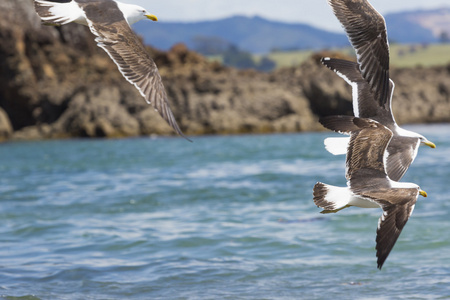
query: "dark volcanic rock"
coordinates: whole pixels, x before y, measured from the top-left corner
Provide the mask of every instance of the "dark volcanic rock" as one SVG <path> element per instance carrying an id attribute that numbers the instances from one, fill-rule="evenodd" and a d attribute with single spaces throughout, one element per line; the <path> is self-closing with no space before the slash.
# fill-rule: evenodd
<path id="1" fill-rule="evenodd" d="M 396 85 L 393 100 L 393 109 L 396 120 L 400 123 L 418 123 L 441 122 L 450 122 L 450 65 L 443 67 L 436 67 L 408 69 L 394 69 L 391 76 Z"/>
<path id="2" fill-rule="evenodd" d="M 118 88 L 112 88 L 106 89 L 100 86 L 91 86 L 85 91 L 79 92 L 74 95 L 67 108 L 54 125 L 55 132 L 54 134 L 74 136 L 91 137 L 89 136 L 106 137 L 135 136 L 139 134 L 139 123 L 129 113 L 126 107 L 120 104 L 121 96 Z"/>
<path id="3" fill-rule="evenodd" d="M 396 120 L 399 124 L 410 123 L 450 122 L 450 65 L 445 66 L 406 68 L 391 68 L 390 75 L 395 84 L 394 94 L 392 100 L 392 109 Z M 339 58 L 339 54 L 327 53 L 318 53 L 301 66 L 295 84 L 301 86 L 305 95 L 308 99 L 312 112 L 318 116 L 337 114 L 352 114 L 352 102 L 351 88 L 345 81 L 319 63 L 321 57 L 329 56 Z"/>
<path id="4" fill-rule="evenodd" d="M 10 121 L 5 111 L 1 108 L 0 109 L 0 141 L 3 141 L 9 138 L 11 135 L 13 131 Z"/>

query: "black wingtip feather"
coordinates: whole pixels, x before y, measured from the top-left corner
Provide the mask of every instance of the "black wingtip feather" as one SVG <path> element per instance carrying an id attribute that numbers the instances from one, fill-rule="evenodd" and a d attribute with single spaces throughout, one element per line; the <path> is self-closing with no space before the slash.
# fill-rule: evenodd
<path id="1" fill-rule="evenodd" d="M 352 116 L 340 115 L 336 115 L 332 116 L 328 116 L 319 118 L 319 122 L 326 128 L 336 132 L 345 133 L 349 134 L 353 131 L 358 130 L 358 128 L 354 123 L 354 119 L 356 118 Z"/>
<path id="2" fill-rule="evenodd" d="M 323 209 L 330 209 L 330 203 L 329 202 L 325 200 L 325 196 L 327 195 L 328 191 L 325 184 L 321 183 L 322 182 L 317 182 L 314 187 L 313 190 L 313 200 L 316 205 L 317 206 Z M 332 207 L 331 207 L 332 210 L 334 208 Z"/>
<path id="3" fill-rule="evenodd" d="M 340 77 L 345 76 L 347 80 L 349 80 L 352 82 L 359 82 L 364 80 L 362 76 L 359 68 L 359 64 L 355 62 L 342 59 L 330 58 L 326 57 L 321 59 L 321 63 L 329 69 L 339 74 Z"/>

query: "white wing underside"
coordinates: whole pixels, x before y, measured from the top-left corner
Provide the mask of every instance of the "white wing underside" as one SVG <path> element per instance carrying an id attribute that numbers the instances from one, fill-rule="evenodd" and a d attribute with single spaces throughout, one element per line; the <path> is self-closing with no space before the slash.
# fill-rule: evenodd
<path id="1" fill-rule="evenodd" d="M 324 140 L 324 144 L 327 151 L 334 155 L 343 155 L 347 153 L 347 151 L 348 145 L 350 141 L 350 137 L 335 137 L 331 138 L 327 138 Z"/>
<path id="2" fill-rule="evenodd" d="M 48 7 L 48 11 L 50 14 L 46 16 L 40 16 L 43 22 L 54 23 L 61 25 L 67 24 L 73 22 L 88 26 L 84 12 L 78 4 L 74 1 L 62 3 L 46 1 L 44 0 L 35 0 L 35 2 L 44 7 Z"/>

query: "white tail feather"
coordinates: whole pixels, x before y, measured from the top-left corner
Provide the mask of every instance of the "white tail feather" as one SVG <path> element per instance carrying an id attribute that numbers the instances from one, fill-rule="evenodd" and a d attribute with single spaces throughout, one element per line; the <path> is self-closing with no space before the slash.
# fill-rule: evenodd
<path id="1" fill-rule="evenodd" d="M 353 195 L 348 187 L 339 187 L 321 183 L 318 183 L 314 188 L 314 200 L 316 205 L 326 210 L 338 210 L 343 208 L 349 204 Z"/>
<path id="2" fill-rule="evenodd" d="M 361 197 L 356 195 L 351 191 L 349 187 L 339 187 L 326 184 L 318 182 L 314 187 L 313 193 L 314 197 L 314 201 L 317 206 L 327 211 L 335 212 L 349 206 L 355 206 L 363 208 L 376 208 L 380 207 L 376 202 Z"/>
<path id="3" fill-rule="evenodd" d="M 342 155 L 347 153 L 347 149 L 350 139 L 350 137 L 338 137 L 336 138 L 327 138 L 324 140 L 324 144 L 327 151 L 334 155 Z"/>

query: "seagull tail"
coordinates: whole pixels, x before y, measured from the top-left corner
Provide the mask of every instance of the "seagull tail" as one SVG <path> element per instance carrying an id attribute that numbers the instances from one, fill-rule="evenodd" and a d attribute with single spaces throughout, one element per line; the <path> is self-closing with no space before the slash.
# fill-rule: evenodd
<path id="1" fill-rule="evenodd" d="M 338 137 L 336 138 L 327 138 L 324 140 L 324 144 L 327 151 L 334 155 L 341 155 L 346 154 L 348 145 L 350 140 L 350 137 Z"/>
<path id="2" fill-rule="evenodd" d="M 324 210 L 320 213 L 334 213 L 339 211 L 349 206 L 349 202 L 351 201 L 352 195 L 348 187 L 337 187 L 319 182 L 314 186 L 313 193 L 314 199 L 313 197 L 314 202 L 318 207 Z"/>
<path id="3" fill-rule="evenodd" d="M 66 2 L 56 2 L 49 0 L 34 0 L 35 9 L 37 13 L 41 19 L 44 25 L 53 25 L 58 26 L 62 25 L 79 20 L 82 13 L 80 7 L 74 1 Z"/>

